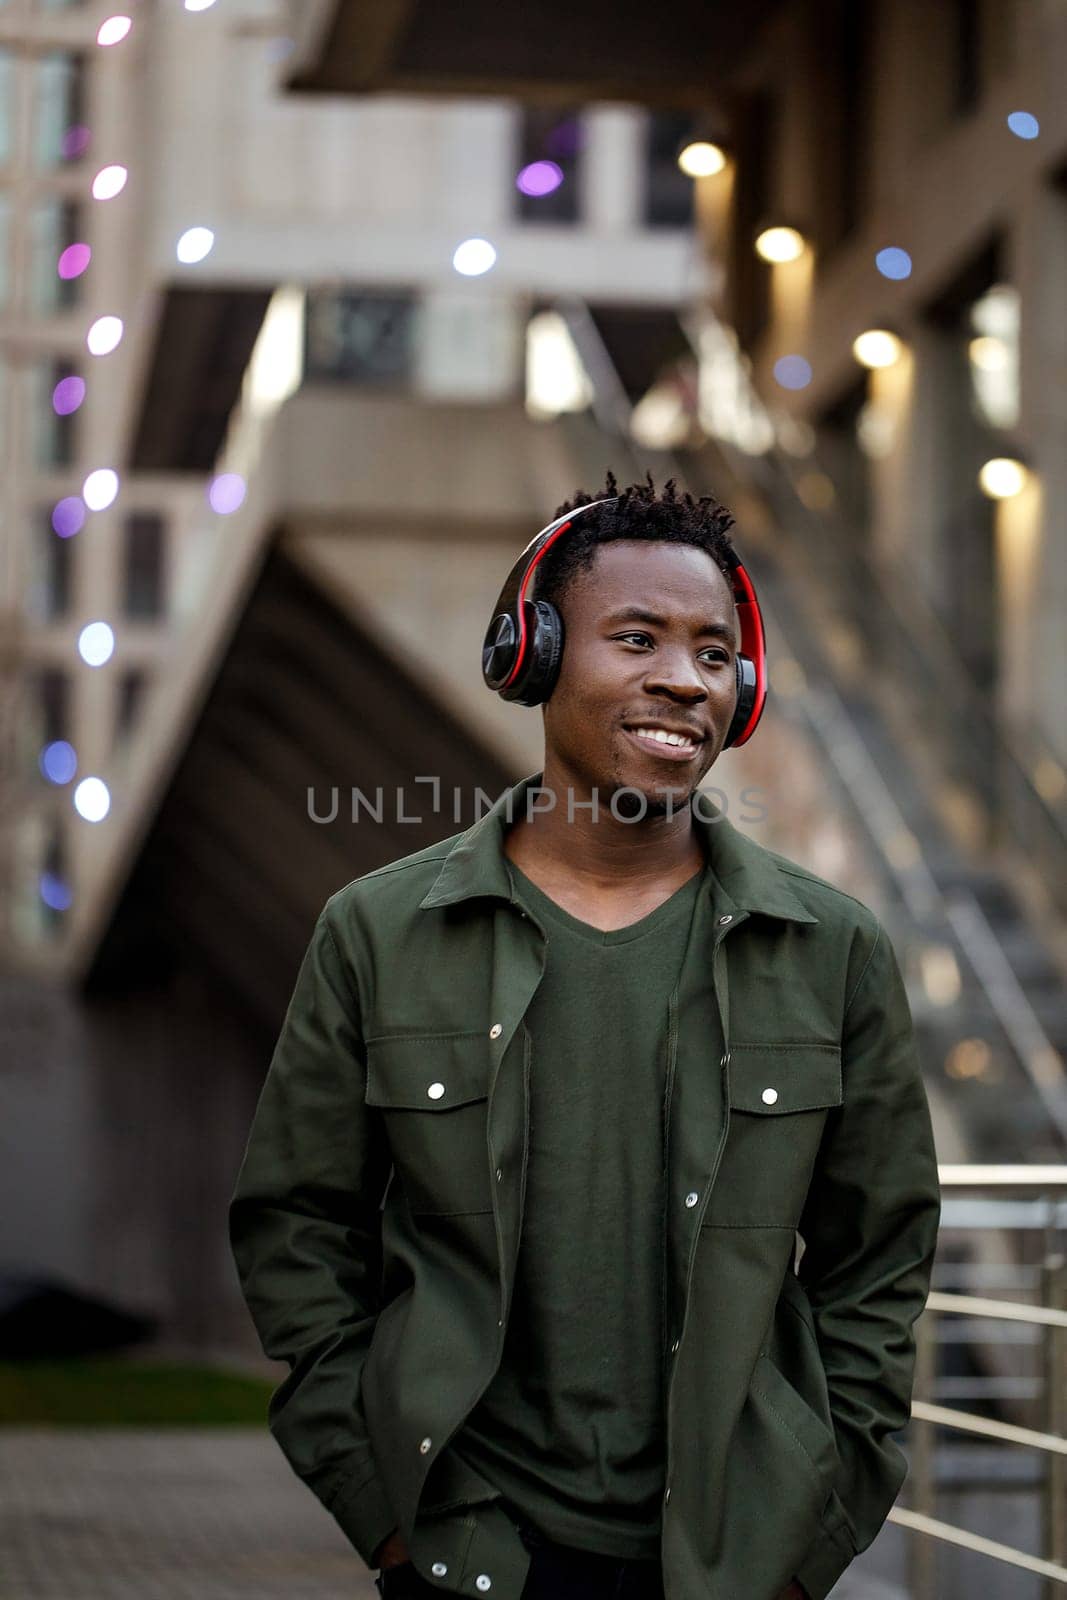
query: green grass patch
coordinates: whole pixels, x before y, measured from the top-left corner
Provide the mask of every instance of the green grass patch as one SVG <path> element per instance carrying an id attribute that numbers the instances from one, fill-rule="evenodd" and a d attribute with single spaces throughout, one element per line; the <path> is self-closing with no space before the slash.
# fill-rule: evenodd
<path id="1" fill-rule="evenodd" d="M 58 1361 L 0 1362 L 0 1425 L 77 1425 L 82 1426 L 167 1425 L 266 1425 L 268 1399 L 274 1386 L 267 1380 L 212 1368 L 124 1359 L 93 1359 Z"/>

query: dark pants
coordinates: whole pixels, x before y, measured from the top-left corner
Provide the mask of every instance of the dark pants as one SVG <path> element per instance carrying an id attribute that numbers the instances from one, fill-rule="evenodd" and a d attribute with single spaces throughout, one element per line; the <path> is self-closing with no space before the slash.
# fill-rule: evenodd
<path id="1" fill-rule="evenodd" d="M 664 1600 L 659 1560 L 623 1560 L 551 1542 L 543 1534 L 523 1523 L 518 1529 L 532 1557 L 529 1572 L 522 1593 L 522 1600 Z M 430 1596 L 455 1593 L 426 1581 L 410 1562 L 382 1570 L 375 1582 L 384 1600 L 429 1600 Z"/>

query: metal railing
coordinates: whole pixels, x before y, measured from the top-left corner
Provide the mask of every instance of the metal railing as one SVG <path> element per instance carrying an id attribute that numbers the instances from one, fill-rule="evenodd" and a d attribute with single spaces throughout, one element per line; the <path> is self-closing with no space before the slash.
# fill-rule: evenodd
<path id="1" fill-rule="evenodd" d="M 909 1549 L 909 1584 L 915 1600 L 935 1600 L 935 1540 L 983 1555 L 1044 1579 L 1047 1599 L 1064 1594 L 1067 1583 L 1067 1257 L 1062 1244 L 1067 1225 L 1067 1166 L 983 1166 L 943 1165 L 938 1169 L 942 1190 L 982 1195 L 983 1226 L 988 1225 L 991 1190 L 1002 1197 L 1014 1193 L 1045 1198 L 1049 1203 L 1034 1210 L 1027 1225 L 1041 1231 L 1044 1242 L 1040 1305 L 960 1293 L 932 1292 L 916 1327 L 915 1392 L 932 1394 L 936 1375 L 937 1337 L 941 1315 L 1024 1324 L 1040 1331 L 1044 1341 L 1043 1429 L 1029 1428 L 915 1398 L 911 1408 L 912 1421 L 923 1424 L 913 1439 L 907 1484 L 911 1507 L 893 1507 L 888 1520 L 920 1536 Z M 1043 1557 L 977 1534 L 936 1517 L 936 1487 L 932 1430 L 938 1426 L 1010 1445 L 1032 1448 L 1046 1457 L 1042 1488 Z M 966 1231 L 965 1212 L 945 1204 L 950 1229 Z"/>

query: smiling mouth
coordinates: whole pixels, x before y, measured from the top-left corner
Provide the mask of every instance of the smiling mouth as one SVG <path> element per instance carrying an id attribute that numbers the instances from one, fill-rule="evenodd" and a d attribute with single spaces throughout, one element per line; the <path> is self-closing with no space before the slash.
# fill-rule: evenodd
<path id="1" fill-rule="evenodd" d="M 695 758 L 703 742 L 694 738 L 686 740 L 677 735 L 661 736 L 657 737 L 653 731 L 628 728 L 624 730 L 629 738 L 645 753 L 674 763 L 690 761 Z"/>

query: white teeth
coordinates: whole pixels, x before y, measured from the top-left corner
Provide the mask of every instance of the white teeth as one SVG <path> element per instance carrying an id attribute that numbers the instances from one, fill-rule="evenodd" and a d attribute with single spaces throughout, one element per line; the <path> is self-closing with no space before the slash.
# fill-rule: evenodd
<path id="1" fill-rule="evenodd" d="M 663 730 L 656 730 L 644 728 L 639 728 L 633 731 L 640 736 L 654 739 L 658 742 L 670 744 L 674 746 L 688 748 L 695 748 L 694 742 L 686 737 Z"/>

